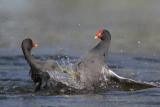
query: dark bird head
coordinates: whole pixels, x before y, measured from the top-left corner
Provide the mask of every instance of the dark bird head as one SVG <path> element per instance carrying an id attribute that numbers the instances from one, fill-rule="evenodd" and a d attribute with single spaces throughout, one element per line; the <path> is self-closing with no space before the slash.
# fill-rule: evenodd
<path id="1" fill-rule="evenodd" d="M 106 57 L 108 55 L 108 51 L 110 44 L 111 40 L 111 36 L 108 30 L 103 29 L 99 31 L 99 32 L 95 37 L 95 39 L 100 38 L 101 40 L 98 45 L 93 48 L 90 52 L 93 53 L 95 53 L 99 55 L 104 55 Z"/>
<path id="2" fill-rule="evenodd" d="M 21 47 L 24 49 L 24 48 L 30 51 L 33 47 L 37 47 L 37 43 L 36 45 L 32 40 L 33 39 L 28 38 L 24 40 L 23 39 Z"/>
<path id="3" fill-rule="evenodd" d="M 111 38 L 110 34 L 108 30 L 103 29 L 99 31 L 99 32 L 95 37 L 95 39 L 99 38 L 103 41 L 107 40 L 111 40 Z"/>

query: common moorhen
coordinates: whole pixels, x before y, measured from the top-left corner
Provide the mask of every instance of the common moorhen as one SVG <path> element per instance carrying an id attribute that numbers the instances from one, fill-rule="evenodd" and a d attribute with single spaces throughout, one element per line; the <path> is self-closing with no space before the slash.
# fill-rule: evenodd
<path id="1" fill-rule="evenodd" d="M 126 78 L 119 76 L 116 74 L 111 70 L 109 68 L 107 65 L 107 60 L 109 45 L 110 47 L 111 36 L 108 30 L 103 29 L 99 31 L 99 32 L 95 37 L 95 39 L 99 38 L 101 39 L 100 43 L 83 56 L 78 59 L 73 68 L 74 73 L 75 71 L 75 76 L 81 87 L 82 88 L 95 91 L 104 90 L 112 88 L 113 89 L 117 88 L 119 89 L 128 91 L 133 89 L 134 90 L 144 89 L 147 88 L 158 87 L 158 86 L 151 84 L 139 82 L 131 79 Z"/>
<path id="2" fill-rule="evenodd" d="M 36 60 L 35 59 L 31 54 L 31 50 L 33 47 L 37 47 L 37 43 L 36 45 L 32 40 L 33 39 L 28 38 L 24 40 L 23 39 L 21 46 L 22 50 L 24 54 L 25 58 L 30 66 L 31 70 L 30 71 L 31 77 L 35 84 L 35 92 L 39 91 L 42 84 L 42 74 L 44 78 L 44 75 L 46 79 L 49 79 L 50 77 L 47 72 L 48 71 L 60 72 L 62 71 L 57 62 L 53 60 L 48 60 L 44 61 Z"/>

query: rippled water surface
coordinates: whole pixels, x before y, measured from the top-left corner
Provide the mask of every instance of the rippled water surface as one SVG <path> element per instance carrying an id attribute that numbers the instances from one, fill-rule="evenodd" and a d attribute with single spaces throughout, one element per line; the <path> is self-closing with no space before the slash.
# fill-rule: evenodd
<path id="1" fill-rule="evenodd" d="M 132 106 L 155 106 L 160 107 L 160 89 L 156 88 L 148 89 L 132 92 L 114 91 L 110 91 L 106 93 L 92 94 L 69 95 L 58 95 L 54 93 L 51 94 L 39 92 L 40 93 L 32 94 L 34 89 L 34 85 L 32 81 L 29 76 L 29 69 L 30 69 L 23 56 L 19 55 L 15 56 L 0 56 L 0 101 L 1 107 L 16 106 L 16 107 L 21 106 L 51 106 L 89 106 Z M 145 82 L 156 83 L 154 84 L 159 84 L 160 80 L 160 55 L 152 54 L 142 54 L 114 53 L 110 53 L 109 57 L 108 62 L 109 67 L 118 74 L 122 76 L 126 77 Z M 58 61 L 62 67 L 66 67 L 71 63 L 75 63 L 78 57 L 67 56 L 59 55 L 41 55 L 36 57 L 42 59 L 53 59 Z"/>

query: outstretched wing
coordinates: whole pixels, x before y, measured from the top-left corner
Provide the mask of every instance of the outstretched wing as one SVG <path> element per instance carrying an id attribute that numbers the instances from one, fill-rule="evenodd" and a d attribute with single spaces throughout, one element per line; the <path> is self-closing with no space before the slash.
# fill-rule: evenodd
<path id="1" fill-rule="evenodd" d="M 110 78 L 111 83 L 115 83 L 116 87 L 121 90 L 125 91 L 129 91 L 134 90 L 135 91 L 136 90 L 140 90 L 150 88 L 160 88 L 160 87 L 154 84 L 148 83 L 146 83 L 130 79 L 119 76 L 113 72 L 114 71 L 109 70 Z"/>

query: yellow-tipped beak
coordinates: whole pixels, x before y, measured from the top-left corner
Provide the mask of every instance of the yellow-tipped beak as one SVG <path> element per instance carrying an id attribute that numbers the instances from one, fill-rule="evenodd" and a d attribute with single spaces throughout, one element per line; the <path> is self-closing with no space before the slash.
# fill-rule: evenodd
<path id="1" fill-rule="evenodd" d="M 99 37 L 95 36 L 95 40 L 96 39 Z"/>
<path id="2" fill-rule="evenodd" d="M 38 45 L 34 43 L 33 42 L 33 47 L 37 47 Z"/>
<path id="3" fill-rule="evenodd" d="M 39 45 L 35 44 L 35 48 L 36 47 Z"/>

